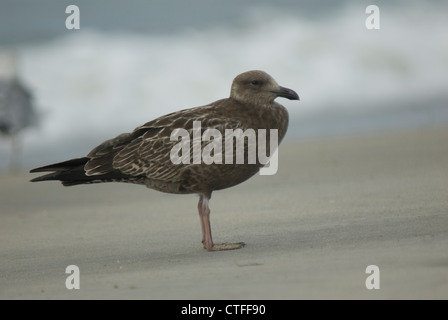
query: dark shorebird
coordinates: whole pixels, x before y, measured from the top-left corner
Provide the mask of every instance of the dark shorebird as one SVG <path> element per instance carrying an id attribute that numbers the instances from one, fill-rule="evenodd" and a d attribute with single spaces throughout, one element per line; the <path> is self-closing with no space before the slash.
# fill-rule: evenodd
<path id="1" fill-rule="evenodd" d="M 20 132 L 24 129 L 30 126 L 36 122 L 36 114 L 33 107 L 31 94 L 20 81 L 18 77 L 16 58 L 14 54 L 9 52 L 3 53 L 0 53 L 0 134 L 11 138 L 12 149 L 10 159 L 10 165 L 11 171 L 16 171 L 19 167 L 20 139 Z"/>
<path id="2" fill-rule="evenodd" d="M 29 92 L 20 82 L 15 79 L 0 79 L 0 133 L 7 135 L 12 135 L 16 134 L 33 123 L 35 119 L 35 113 L 31 101 L 31 96 Z"/>
<path id="3" fill-rule="evenodd" d="M 170 155 L 172 148 L 179 142 L 169 139 L 174 129 L 183 128 L 193 137 L 193 121 L 201 121 L 201 134 L 207 129 L 217 129 L 224 135 L 224 129 L 255 129 L 278 130 L 278 142 L 282 140 L 286 133 L 288 125 L 288 112 L 284 107 L 274 101 L 277 97 L 284 97 L 293 100 L 299 100 L 297 93 L 292 90 L 279 86 L 273 78 L 263 71 L 249 71 L 237 76 L 233 81 L 229 98 L 219 100 L 208 105 L 183 110 L 160 117 L 137 128 L 131 133 L 122 134 L 113 139 L 104 142 L 95 148 L 85 157 L 75 159 L 34 169 L 30 172 L 40 172 L 51 171 L 51 173 L 36 178 L 30 181 L 60 180 L 64 186 L 105 182 L 125 182 L 141 184 L 159 191 L 178 194 L 199 194 L 198 208 L 202 232 L 202 241 L 204 248 L 210 251 L 238 249 L 245 243 L 230 243 L 214 244 L 211 235 L 209 201 L 213 191 L 232 187 L 248 179 L 259 171 L 263 164 L 258 161 L 252 164 L 204 163 L 196 164 L 192 161 L 187 164 L 173 164 Z M 245 142 L 245 155 L 247 159 L 248 147 Z M 207 144 L 202 141 L 202 149 Z"/>

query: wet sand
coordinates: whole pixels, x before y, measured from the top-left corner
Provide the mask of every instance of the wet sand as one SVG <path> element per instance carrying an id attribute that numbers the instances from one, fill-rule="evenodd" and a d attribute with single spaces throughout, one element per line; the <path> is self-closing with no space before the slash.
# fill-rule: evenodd
<path id="1" fill-rule="evenodd" d="M 4 173 L 0 176 L 0 299 L 448 299 L 448 127 L 441 127 L 399 132 L 298 141 L 288 141 L 280 147 L 278 173 L 272 176 L 257 176 L 234 188 L 214 193 L 210 203 L 213 235 L 215 242 L 245 241 L 244 249 L 222 252 L 207 252 L 202 249 L 199 218 L 196 210 L 197 196 L 191 195 L 184 196 L 164 194 L 138 186 L 118 183 L 64 188 L 58 182 L 28 183 L 34 175 L 26 173 L 12 176 Z M 80 290 L 68 290 L 65 285 L 68 265 L 77 265 L 80 271 Z M 378 265 L 380 289 L 367 290 L 366 285 L 366 268 L 370 265 Z"/>

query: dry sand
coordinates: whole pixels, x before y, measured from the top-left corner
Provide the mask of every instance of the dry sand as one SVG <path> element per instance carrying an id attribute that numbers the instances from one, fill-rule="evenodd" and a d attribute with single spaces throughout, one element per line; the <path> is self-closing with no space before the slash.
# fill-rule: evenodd
<path id="1" fill-rule="evenodd" d="M 32 174 L 0 177 L 0 299 L 328 299 L 448 299 L 448 127 L 382 134 L 320 139 L 312 141 L 287 142 L 279 148 L 279 172 L 273 176 L 258 176 L 234 188 L 214 193 L 211 204 L 214 241 L 244 241 L 247 245 L 241 250 L 222 252 L 207 252 L 201 248 L 199 219 L 196 209 L 197 197 L 162 194 L 140 186 L 121 184 L 109 184 L 64 188 L 57 182 L 29 183 Z M 65 270 L 68 265 L 77 265 L 80 270 L 80 290 L 68 290 L 65 286 L 66 277 Z M 380 271 L 380 289 L 368 290 L 365 285 L 367 265 L 377 265 Z"/>

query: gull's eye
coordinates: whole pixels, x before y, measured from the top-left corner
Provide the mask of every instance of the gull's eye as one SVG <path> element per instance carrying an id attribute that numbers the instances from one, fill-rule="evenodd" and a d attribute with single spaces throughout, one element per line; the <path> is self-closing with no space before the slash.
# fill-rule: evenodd
<path id="1" fill-rule="evenodd" d="M 254 80 L 250 82 L 252 83 L 250 84 L 255 85 L 259 85 L 261 82 L 257 80 Z"/>

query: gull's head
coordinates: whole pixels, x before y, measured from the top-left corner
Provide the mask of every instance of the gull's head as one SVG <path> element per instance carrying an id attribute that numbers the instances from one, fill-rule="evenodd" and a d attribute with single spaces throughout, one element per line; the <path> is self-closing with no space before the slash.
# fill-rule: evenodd
<path id="1" fill-rule="evenodd" d="M 278 85 L 277 83 L 270 75 L 263 71 L 257 70 L 252 70 L 238 75 L 233 81 L 231 89 L 230 97 L 238 101 L 245 103 L 250 103 L 260 105 L 267 105 L 272 104 L 277 97 L 283 97 L 292 100 L 299 100 L 298 94 L 292 90 Z"/>

